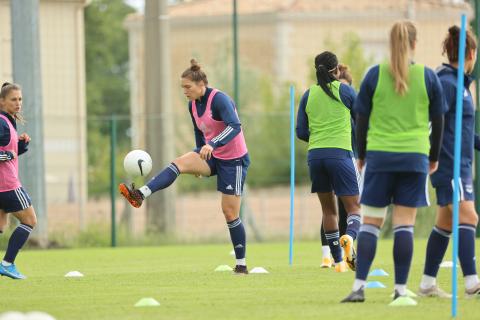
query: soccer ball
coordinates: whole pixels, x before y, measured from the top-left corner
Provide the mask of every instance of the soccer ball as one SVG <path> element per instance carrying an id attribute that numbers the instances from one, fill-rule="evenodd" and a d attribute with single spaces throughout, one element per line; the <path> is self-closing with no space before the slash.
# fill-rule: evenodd
<path id="1" fill-rule="evenodd" d="M 147 176 L 150 172 L 152 168 L 152 160 L 149 154 L 142 150 L 132 150 L 125 156 L 124 161 L 124 168 L 128 175 L 133 177 L 142 176 Z"/>

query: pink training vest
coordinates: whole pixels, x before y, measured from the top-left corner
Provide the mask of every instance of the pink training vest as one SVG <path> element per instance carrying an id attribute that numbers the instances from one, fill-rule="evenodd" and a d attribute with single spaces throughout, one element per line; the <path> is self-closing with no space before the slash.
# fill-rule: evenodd
<path id="1" fill-rule="evenodd" d="M 21 187 L 20 181 L 18 177 L 18 135 L 16 130 L 13 126 L 8 118 L 4 115 L 0 113 L 0 118 L 4 119 L 8 125 L 10 130 L 10 142 L 5 146 L 0 146 L 0 151 L 10 151 L 15 153 L 15 159 L 0 162 L 0 192 L 10 191 Z"/>
<path id="2" fill-rule="evenodd" d="M 195 101 L 192 101 L 192 112 L 197 126 L 202 132 L 207 143 L 224 131 L 227 127 L 224 122 L 215 120 L 212 116 L 211 105 L 214 97 L 218 91 L 217 89 L 213 89 L 208 98 L 205 113 L 199 118 L 198 115 Z M 225 145 L 214 149 L 212 153 L 215 158 L 225 160 L 229 160 L 242 157 L 248 152 L 245 141 L 242 128 L 240 132 L 230 141 Z M 237 113 L 236 108 L 235 111 Z"/>

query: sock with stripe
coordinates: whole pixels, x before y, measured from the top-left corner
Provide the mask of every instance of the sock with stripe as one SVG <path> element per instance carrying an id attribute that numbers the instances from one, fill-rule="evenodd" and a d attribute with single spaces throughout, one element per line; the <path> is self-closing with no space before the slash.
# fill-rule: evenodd
<path id="1" fill-rule="evenodd" d="M 142 193 L 145 198 L 157 191 L 166 188 L 172 184 L 180 174 L 180 172 L 178 168 L 173 162 L 162 171 L 148 182 L 146 186 L 144 186 L 139 189 Z"/>
<path id="2" fill-rule="evenodd" d="M 237 265 L 246 265 L 245 259 L 246 245 L 246 234 L 244 226 L 240 218 L 238 218 L 232 221 L 228 222 L 227 221 L 227 225 L 229 230 L 232 243 L 235 252 L 236 262 Z"/>
<path id="3" fill-rule="evenodd" d="M 342 252 L 339 241 L 339 232 L 338 230 L 334 230 L 332 231 L 325 231 L 325 235 L 329 246 L 331 254 L 336 264 L 342 261 Z"/>
<path id="4" fill-rule="evenodd" d="M 448 246 L 451 233 L 450 231 L 435 226 L 432 230 L 428 239 L 426 251 L 426 257 L 424 269 L 424 275 L 435 278 L 437 277 L 438 271 Z M 434 285 L 436 283 L 431 284 L 431 279 L 426 277 L 426 280 L 421 282 L 421 287 L 425 289 Z M 427 286 L 426 282 L 430 282 L 430 286 Z"/>
<path id="5" fill-rule="evenodd" d="M 4 257 L 4 261 L 9 263 L 13 263 L 19 251 L 24 245 L 33 229 L 32 226 L 25 224 L 20 224 L 14 231 L 11 236 L 9 240 L 7 250 Z"/>
<path id="6" fill-rule="evenodd" d="M 459 235 L 459 246 L 458 255 L 464 276 L 476 275 L 475 254 L 475 233 L 476 229 L 474 225 L 466 224 L 460 224 L 458 233 Z"/>
<path id="7" fill-rule="evenodd" d="M 397 289 L 398 289 L 400 294 L 404 294 L 401 289 L 402 289 L 401 285 L 406 285 L 413 254 L 413 233 L 414 227 L 411 225 L 400 225 L 394 227 L 394 239 L 393 252 L 395 275 L 395 286 L 399 285 Z"/>
<path id="8" fill-rule="evenodd" d="M 348 215 L 347 220 L 347 225 L 346 234 L 349 235 L 355 240 L 357 237 L 358 232 L 361 224 L 361 218 L 360 214 L 356 213 L 352 213 Z"/>
<path id="9" fill-rule="evenodd" d="M 376 253 L 377 242 L 380 231 L 379 227 L 369 224 L 362 224 L 359 229 L 359 232 L 357 240 L 357 255 L 356 278 L 357 282 L 359 285 L 367 279 L 368 273 Z"/>

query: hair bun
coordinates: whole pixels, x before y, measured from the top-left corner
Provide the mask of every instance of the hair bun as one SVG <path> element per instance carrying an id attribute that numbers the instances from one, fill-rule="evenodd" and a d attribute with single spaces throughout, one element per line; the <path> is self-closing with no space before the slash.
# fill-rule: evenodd
<path id="1" fill-rule="evenodd" d="M 458 26 L 454 25 L 455 26 L 451 26 L 448 30 L 449 34 L 453 36 L 458 36 L 460 32 L 460 30 Z"/>
<path id="2" fill-rule="evenodd" d="M 201 68 L 201 67 L 195 59 L 191 59 L 191 62 L 190 60 L 191 65 L 190 69 L 195 72 L 200 70 Z"/>

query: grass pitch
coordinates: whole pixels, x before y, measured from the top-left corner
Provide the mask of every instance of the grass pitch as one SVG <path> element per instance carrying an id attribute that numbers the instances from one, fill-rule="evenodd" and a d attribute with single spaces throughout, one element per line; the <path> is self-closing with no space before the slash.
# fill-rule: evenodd
<path id="1" fill-rule="evenodd" d="M 350 292 L 354 276 L 353 271 L 338 275 L 331 269 L 319 268 L 321 258 L 319 242 L 295 243 L 293 267 L 288 265 L 288 243 L 251 244 L 247 248 L 247 261 L 250 269 L 258 265 L 266 268 L 271 274 L 251 274 L 247 276 L 235 276 L 229 273 L 212 271 L 220 264 L 233 264 L 233 259 L 229 254 L 231 246 L 226 244 L 214 245 L 185 245 L 160 247 L 83 249 L 39 251 L 22 251 L 16 262 L 19 270 L 28 276 L 28 280 L 16 281 L 4 277 L 0 278 L 0 312 L 11 311 L 44 311 L 60 319 L 263 319 L 404 319 L 450 319 L 451 300 L 417 298 L 418 307 L 389 307 L 393 285 L 392 241 L 382 240 L 379 244 L 373 268 L 382 268 L 389 273 L 389 277 L 373 277 L 369 280 L 378 280 L 386 285 L 387 289 L 367 289 L 365 304 L 342 304 L 338 302 Z M 425 240 L 416 240 L 414 260 L 409 279 L 409 288 L 415 292 L 418 287 L 424 263 Z M 458 319 L 478 319 L 479 300 L 466 300 L 463 295 L 463 281 L 460 276 Z M 157 307 L 134 307 L 135 302 L 144 297 L 153 297 L 162 304 Z M 440 286 L 450 291 L 450 269 L 440 268 Z M 84 274 L 84 278 L 64 278 L 65 273 L 76 269 Z"/>

